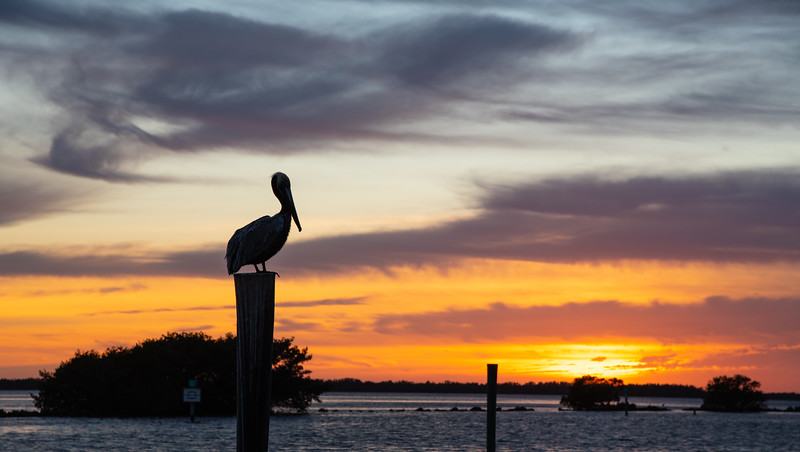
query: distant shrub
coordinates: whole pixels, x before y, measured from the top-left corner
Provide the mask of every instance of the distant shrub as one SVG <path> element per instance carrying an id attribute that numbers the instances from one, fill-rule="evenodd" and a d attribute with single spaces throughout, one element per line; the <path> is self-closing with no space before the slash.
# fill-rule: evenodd
<path id="1" fill-rule="evenodd" d="M 587 410 L 605 407 L 609 407 L 611 402 L 619 400 L 619 390 L 623 385 L 623 381 L 615 378 L 608 379 L 595 377 L 590 375 L 585 375 L 574 380 L 570 387 L 567 395 L 563 396 L 560 403 L 576 410 Z"/>
<path id="2" fill-rule="evenodd" d="M 732 377 L 724 376 L 716 377 L 709 381 L 705 389 L 706 392 L 703 398 L 703 404 L 700 409 L 712 411 L 747 412 L 760 411 L 765 409 L 766 396 L 758 389 L 761 385 L 760 382 L 752 380 L 745 376 L 737 374 Z"/>

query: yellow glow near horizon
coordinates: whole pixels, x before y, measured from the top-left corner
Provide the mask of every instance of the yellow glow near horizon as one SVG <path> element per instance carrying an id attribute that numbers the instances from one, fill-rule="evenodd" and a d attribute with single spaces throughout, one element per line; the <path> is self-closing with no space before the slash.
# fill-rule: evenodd
<path id="1" fill-rule="evenodd" d="M 719 372 L 724 370 L 697 366 L 694 361 L 719 351 L 742 346 L 734 344 L 687 344 L 680 346 L 659 344 L 650 342 L 579 344 L 544 342 L 540 343 L 512 344 L 408 345 L 404 347 L 384 347 L 372 345 L 353 345 L 348 347 L 319 345 L 314 347 L 313 369 L 315 377 L 332 379 L 350 377 L 372 380 L 444 381 L 481 382 L 485 377 L 486 363 L 498 363 L 501 370 L 502 381 L 522 383 L 533 381 L 570 381 L 585 374 L 606 378 L 619 378 L 629 383 L 650 383 L 654 382 L 690 384 L 700 386 L 707 381 L 709 372 Z M 642 361 L 648 356 L 668 356 L 662 361 Z"/>

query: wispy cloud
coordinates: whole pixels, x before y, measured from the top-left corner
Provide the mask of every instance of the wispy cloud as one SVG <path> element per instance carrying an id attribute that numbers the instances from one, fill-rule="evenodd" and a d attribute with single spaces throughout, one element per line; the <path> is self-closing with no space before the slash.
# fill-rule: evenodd
<path id="1" fill-rule="evenodd" d="M 342 298 L 332 299 L 327 299 L 303 301 L 288 301 L 279 303 L 279 307 L 307 307 L 328 306 L 351 305 L 361 305 L 369 298 L 365 296 L 363 297 Z"/>
<path id="2" fill-rule="evenodd" d="M 89 249 L 67 253 L 52 253 L 48 250 L 14 251 L 0 254 L 0 275 L 22 275 L 27 274 L 77 276 L 154 275 L 224 277 L 224 243 L 215 248 L 205 244 L 199 252 L 193 250 L 168 252 L 153 250 L 147 259 L 130 255 L 130 247 L 125 245 L 116 250 L 105 248 L 95 250 Z"/>
<path id="3" fill-rule="evenodd" d="M 206 331 L 214 328 L 214 325 L 208 324 L 204 324 L 202 325 L 190 326 L 178 327 L 173 329 L 173 331 L 180 332 L 191 332 Z"/>
<path id="4" fill-rule="evenodd" d="M 122 292 L 135 292 L 143 290 L 147 288 L 146 284 L 137 283 L 126 286 L 110 286 L 95 288 L 64 290 L 39 290 L 31 291 L 25 294 L 28 297 L 57 296 L 76 294 L 98 294 L 103 295 Z"/>
<path id="5" fill-rule="evenodd" d="M 311 331 L 318 330 L 320 327 L 319 323 L 307 321 L 308 322 L 302 322 L 284 318 L 279 318 L 281 319 L 276 319 L 276 323 L 275 327 L 276 331 L 281 332 L 286 331 L 290 332 L 303 331 Z"/>
<path id="6" fill-rule="evenodd" d="M 68 212 L 69 212 L 88 197 L 79 189 L 50 181 L 46 183 L 32 179 L 27 179 L 19 174 L 6 174 L 1 170 L 2 177 L 0 177 L 0 227 L 7 226 L 23 221 Z"/>
<path id="7" fill-rule="evenodd" d="M 379 140 L 400 137 L 388 124 L 397 120 L 414 121 L 419 114 L 436 115 L 441 102 L 448 103 L 433 87 L 458 86 L 460 81 L 480 79 L 502 67 L 507 74 L 518 59 L 552 49 L 572 39 L 569 32 L 494 16 L 458 14 L 412 24 L 394 24 L 366 36 L 344 38 L 280 24 L 260 22 L 217 12 L 189 10 L 150 15 L 93 8 L 77 10 L 45 2 L 15 3 L 5 21 L 35 25 L 54 34 L 85 32 L 85 45 L 60 49 L 70 57 L 61 83 L 55 85 L 50 97 L 70 114 L 70 124 L 54 134 L 49 152 L 33 160 L 60 172 L 117 182 L 149 182 L 166 180 L 132 173 L 125 170 L 134 161 L 160 150 L 182 151 L 257 144 L 273 154 L 301 150 L 321 141 Z M 150 117 L 178 130 L 164 133 L 147 130 L 136 123 L 138 117 Z M 404 132 L 402 136 L 422 138 L 430 133 L 421 128 L 415 134 Z M 57 52 L 45 58 L 58 58 Z"/>
<path id="8" fill-rule="evenodd" d="M 88 316 L 113 315 L 134 315 L 167 312 L 179 312 L 202 311 L 228 310 L 235 309 L 235 305 L 220 305 L 218 306 L 199 306 L 180 308 L 159 308 L 145 309 L 123 310 L 113 310 L 92 312 L 83 314 L 83 315 Z"/>
<path id="9" fill-rule="evenodd" d="M 578 43 L 578 39 L 570 32 L 539 24 L 525 22 L 492 15 L 454 14 L 435 18 L 411 25 L 406 24 L 386 32 L 382 30 L 376 38 L 382 40 L 385 45 L 383 56 L 376 65 L 386 71 L 387 76 L 395 77 L 407 84 L 444 92 L 454 88 L 465 87 L 486 89 L 486 84 L 493 84 L 500 80 L 507 80 L 518 84 L 521 73 L 526 73 L 535 59 L 543 53 L 567 50 Z M 509 72 L 516 73 L 512 77 Z"/>

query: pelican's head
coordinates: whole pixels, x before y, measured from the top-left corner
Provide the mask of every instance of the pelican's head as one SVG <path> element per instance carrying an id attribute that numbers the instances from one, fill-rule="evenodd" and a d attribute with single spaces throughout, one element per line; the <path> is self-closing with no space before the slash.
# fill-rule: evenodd
<path id="1" fill-rule="evenodd" d="M 281 212 L 289 211 L 294 221 L 298 228 L 298 231 L 302 231 L 293 199 L 290 181 L 287 175 L 281 172 L 277 172 L 272 175 L 271 182 L 272 188 L 275 195 L 281 203 Z"/>

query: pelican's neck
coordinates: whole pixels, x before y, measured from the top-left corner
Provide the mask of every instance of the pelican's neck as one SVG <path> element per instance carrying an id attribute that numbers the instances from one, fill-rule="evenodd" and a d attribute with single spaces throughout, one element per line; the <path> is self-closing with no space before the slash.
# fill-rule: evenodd
<path id="1" fill-rule="evenodd" d="M 273 179 L 272 184 L 273 193 L 279 201 L 281 206 L 280 214 L 291 214 L 292 210 L 292 204 L 286 191 L 281 189 L 278 184 L 276 179 Z"/>
<path id="2" fill-rule="evenodd" d="M 282 200 L 281 205 L 281 209 L 278 214 L 285 215 L 291 215 L 292 211 L 292 209 L 288 202 L 283 202 Z"/>
<path id="3" fill-rule="evenodd" d="M 301 229 L 291 192 L 291 186 L 288 177 L 282 173 L 275 173 L 271 181 L 273 192 L 281 204 L 281 209 L 279 214 L 289 216 L 293 218 L 299 230 Z"/>

